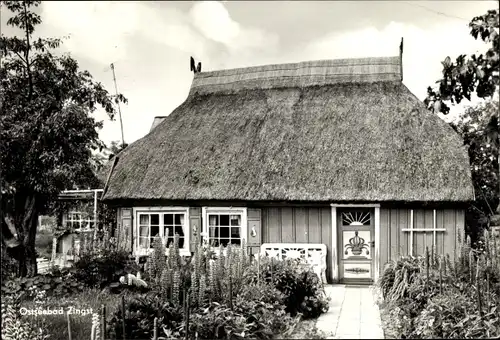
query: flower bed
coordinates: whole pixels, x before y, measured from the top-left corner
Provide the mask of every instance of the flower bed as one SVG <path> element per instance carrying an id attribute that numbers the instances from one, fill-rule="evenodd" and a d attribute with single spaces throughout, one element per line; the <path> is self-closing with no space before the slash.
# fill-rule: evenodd
<path id="1" fill-rule="evenodd" d="M 500 261 L 498 241 L 485 233 L 483 249 L 471 249 L 469 238 L 466 242 L 459 240 L 460 250 L 455 259 L 435 255 L 434 251 L 427 250 L 426 257 L 404 257 L 397 261 L 393 261 L 386 267 L 378 285 L 382 292 L 384 300 L 381 307 L 385 331 L 391 338 L 491 338 L 500 337 Z"/>
<path id="2" fill-rule="evenodd" d="M 168 253 L 173 255 L 164 259 L 161 241 L 157 240 L 154 253 L 149 263 L 145 278 L 151 285 L 152 292 L 143 300 L 133 300 L 127 306 L 129 317 L 125 318 L 125 332 L 129 339 L 154 338 L 155 329 L 167 338 L 234 339 L 244 338 L 271 339 L 277 334 L 286 334 L 293 329 L 300 318 L 310 318 L 317 317 L 328 308 L 326 297 L 322 293 L 322 285 L 316 275 L 309 269 L 303 270 L 296 261 L 275 261 L 264 257 L 256 261 L 247 255 L 245 246 L 220 248 L 216 255 L 207 244 L 198 246 L 191 260 L 180 258 L 176 240 Z M 123 335 L 123 311 L 114 315 L 108 329 L 111 338 L 121 339 Z M 150 308 L 153 303 L 156 307 Z"/>
<path id="3" fill-rule="evenodd" d="M 207 245 L 199 245 L 191 258 L 180 258 L 177 236 L 168 257 L 164 256 L 163 246 L 158 238 L 155 242 L 155 250 L 146 264 L 142 277 L 149 286 L 145 289 L 127 289 L 118 294 L 111 294 L 104 286 L 109 284 L 110 278 L 105 269 L 113 269 L 113 278 L 127 267 L 122 262 L 126 260 L 117 252 L 95 254 L 97 261 L 92 261 L 92 256 L 81 256 L 81 263 L 74 263 L 78 273 L 63 272 L 32 279 L 19 279 L 4 288 L 14 299 L 10 301 L 11 306 L 9 320 L 5 320 L 5 339 L 26 339 L 30 338 L 42 339 L 48 331 L 53 339 L 68 339 L 68 316 L 20 316 L 16 310 L 18 306 L 55 308 L 64 303 L 64 308 L 74 306 L 84 309 L 92 309 L 92 313 L 87 315 L 71 315 L 70 320 L 72 338 L 101 339 L 104 331 L 107 339 L 123 339 L 124 331 L 126 339 L 178 339 L 183 338 L 216 339 L 234 339 L 249 338 L 253 339 L 290 338 L 300 320 L 315 318 L 328 309 L 328 302 L 319 279 L 310 269 L 302 267 L 293 260 L 277 261 L 266 258 L 254 259 L 247 255 L 245 245 L 216 249 L 217 254 Z M 31 295 L 18 296 L 19 292 L 26 291 L 28 286 L 35 286 Z M 24 335 L 18 337 L 20 329 Z M 105 305 L 104 315 L 101 306 Z M 135 274 L 135 268 L 129 269 Z M 121 295 L 125 297 L 122 304 Z"/>

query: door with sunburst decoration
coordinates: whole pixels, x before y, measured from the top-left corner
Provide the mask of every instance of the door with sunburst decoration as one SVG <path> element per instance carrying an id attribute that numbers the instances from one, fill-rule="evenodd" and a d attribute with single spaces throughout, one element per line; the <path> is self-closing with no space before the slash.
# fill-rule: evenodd
<path id="1" fill-rule="evenodd" d="M 339 209 L 337 216 L 338 235 L 337 239 L 339 243 L 338 246 L 339 254 L 339 274 L 341 282 L 346 283 L 364 283 L 369 284 L 373 282 L 373 277 L 374 267 L 373 263 L 374 259 L 374 214 L 373 209 L 365 208 L 346 208 L 344 209 Z"/>

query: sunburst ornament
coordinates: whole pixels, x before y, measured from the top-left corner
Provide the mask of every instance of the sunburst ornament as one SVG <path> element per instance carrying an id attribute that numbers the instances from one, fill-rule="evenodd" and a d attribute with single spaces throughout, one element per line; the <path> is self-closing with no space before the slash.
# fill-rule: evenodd
<path id="1" fill-rule="evenodd" d="M 369 225 L 371 220 L 370 213 L 368 212 L 354 211 L 356 212 L 342 212 L 342 219 L 343 225 Z"/>

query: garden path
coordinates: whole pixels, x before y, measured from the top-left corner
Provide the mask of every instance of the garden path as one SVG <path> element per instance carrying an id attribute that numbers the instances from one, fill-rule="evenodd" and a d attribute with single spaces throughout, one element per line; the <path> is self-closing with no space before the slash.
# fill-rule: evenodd
<path id="1" fill-rule="evenodd" d="M 326 294 L 332 298 L 329 304 L 329 311 L 318 318 L 316 325 L 319 330 L 327 334 L 327 339 L 384 339 L 384 334 L 382 329 L 379 309 L 376 303 L 376 294 L 373 286 L 328 285 L 325 285 Z"/>

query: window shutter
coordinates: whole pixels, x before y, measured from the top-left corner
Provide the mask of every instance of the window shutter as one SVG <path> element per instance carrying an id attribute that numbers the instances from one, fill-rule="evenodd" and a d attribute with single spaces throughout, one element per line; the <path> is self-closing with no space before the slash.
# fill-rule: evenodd
<path id="1" fill-rule="evenodd" d="M 193 207 L 189 209 L 189 226 L 188 224 L 189 232 L 190 248 L 190 252 L 194 252 L 201 238 L 202 227 L 201 222 L 202 209 L 198 207 Z"/>
<path id="2" fill-rule="evenodd" d="M 124 246 L 125 250 L 132 252 L 133 250 L 134 239 L 133 238 L 133 225 L 132 221 L 133 219 L 132 208 L 121 208 L 118 212 L 118 235 L 117 237 L 119 244 Z"/>
<path id="3" fill-rule="evenodd" d="M 247 211 L 247 222 L 248 226 L 247 231 L 247 239 L 246 241 L 250 251 L 254 254 L 259 253 L 259 248 L 261 244 L 261 209 L 257 209 L 249 208 Z"/>

